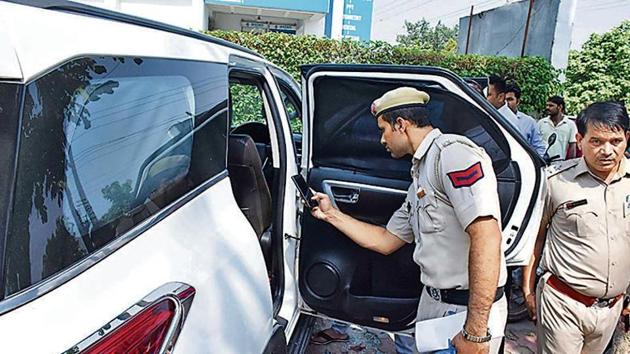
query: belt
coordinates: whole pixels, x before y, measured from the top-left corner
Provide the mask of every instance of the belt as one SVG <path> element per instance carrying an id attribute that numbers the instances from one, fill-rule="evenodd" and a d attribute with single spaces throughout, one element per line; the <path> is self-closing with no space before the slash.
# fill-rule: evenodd
<path id="1" fill-rule="evenodd" d="M 572 299 L 581 303 L 588 307 L 598 307 L 602 308 L 605 307 L 611 308 L 623 297 L 623 293 L 614 297 L 606 299 L 603 299 L 585 295 L 578 292 L 565 283 L 556 276 L 552 274 L 548 279 L 546 283 L 550 286 L 556 290 Z"/>
<path id="2" fill-rule="evenodd" d="M 429 296 L 431 296 L 434 300 L 445 303 L 455 305 L 467 306 L 469 298 L 469 289 L 462 290 L 454 289 L 438 289 L 427 286 L 424 286 Z M 504 287 L 498 287 L 495 295 L 494 302 L 498 301 L 503 297 L 504 293 Z"/>

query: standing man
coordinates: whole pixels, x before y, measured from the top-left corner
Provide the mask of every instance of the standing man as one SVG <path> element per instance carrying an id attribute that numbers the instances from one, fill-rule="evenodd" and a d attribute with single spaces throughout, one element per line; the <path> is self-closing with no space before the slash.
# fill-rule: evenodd
<path id="1" fill-rule="evenodd" d="M 490 75 L 488 79 L 487 96 L 488 102 L 492 104 L 511 124 L 516 125 L 518 119 L 515 114 L 508 106 L 506 102 L 507 85 L 504 79 L 496 75 Z"/>
<path id="2" fill-rule="evenodd" d="M 564 115 L 565 105 L 564 99 L 559 96 L 552 96 L 547 100 L 546 107 L 546 112 L 548 116 L 538 121 L 538 128 L 542 135 L 544 141 L 548 141 L 550 135 L 556 133 L 556 141 L 549 148 L 548 153 L 550 157 L 558 156 L 561 160 L 576 158 L 576 135 L 577 131 L 576 124 L 568 117 Z"/>
<path id="3" fill-rule="evenodd" d="M 491 160 L 484 150 L 463 136 L 444 134 L 431 126 L 427 108 L 430 95 L 410 87 L 402 87 L 386 93 L 372 104 L 372 110 L 381 133 L 381 142 L 394 159 L 413 155 L 411 174 L 413 180 L 404 203 L 393 215 L 385 228 L 359 221 L 334 208 L 327 195 L 318 192 L 314 198 L 319 205 L 311 211 L 314 217 L 328 222 L 362 247 L 387 255 L 399 249 L 406 243 L 416 242 L 413 259 L 421 268 L 421 280 L 427 290 L 422 292 L 416 320 L 421 321 L 468 310 L 464 327 L 452 340 L 458 353 L 498 353 L 507 316 L 507 306 L 503 290 L 506 279 L 505 261 L 501 246 L 500 211 L 496 180 Z M 489 328 L 500 329 L 489 334 Z"/>
<path id="4" fill-rule="evenodd" d="M 518 110 L 518 108 L 521 102 L 521 91 L 517 84 L 511 84 L 507 86 L 505 99 L 509 108 L 516 116 L 515 125 L 525 139 L 541 157 L 544 155 L 546 148 L 546 144 L 543 140 L 537 125 L 536 119 Z"/>
<path id="5" fill-rule="evenodd" d="M 627 111 L 623 105 L 610 102 L 593 103 L 581 112 L 577 120 L 577 141 L 584 154 L 582 158 L 570 160 L 553 167 L 548 176 L 548 186 L 542 221 L 532 258 L 524 270 L 523 289 L 530 314 L 537 322 L 539 353 L 602 353 L 609 341 L 622 310 L 622 298 L 630 283 L 630 165 L 624 155 L 627 143 L 629 122 Z M 534 294 L 535 270 L 542 256 L 541 268 L 546 272 L 540 280 Z"/>

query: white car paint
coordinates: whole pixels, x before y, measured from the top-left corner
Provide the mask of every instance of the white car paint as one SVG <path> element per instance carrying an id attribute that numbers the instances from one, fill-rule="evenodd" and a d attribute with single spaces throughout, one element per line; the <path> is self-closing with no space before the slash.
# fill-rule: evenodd
<path id="1" fill-rule="evenodd" d="M 229 179 L 225 177 L 142 234 L 77 276 L 55 289 L 17 308 L 0 315 L 0 340 L 3 352 L 28 353 L 58 353 L 68 349 L 95 331 L 152 291 L 166 283 L 181 282 L 192 285 L 197 290 L 191 309 L 175 347 L 175 353 L 261 353 L 270 338 L 274 321 L 269 281 L 258 239 L 234 200 Z M 167 32 L 103 19 L 0 2 L 0 44 L 1 54 L 0 77 L 31 81 L 62 63 L 76 57 L 91 55 L 137 56 L 228 63 L 229 55 L 237 55 L 268 65 L 265 60 L 244 51 Z M 297 322 L 297 285 L 292 275 L 295 269 L 296 241 L 289 238 L 284 246 L 285 287 L 281 315 L 288 319 L 287 338 Z M 277 134 L 283 134 L 290 143 L 291 132 L 273 76 L 268 70 L 265 74 L 283 122 L 278 129 L 271 123 L 274 157 L 279 157 Z M 285 210 L 284 229 L 288 235 L 297 235 L 295 187 L 286 185 L 284 205 Z M 298 173 L 291 143 L 287 147 L 287 175 Z M 0 302 L 0 308 L 18 302 L 21 293 Z M 43 289 L 55 281 L 55 276 L 35 286 Z M 279 158 L 274 158 L 275 164 L 279 166 Z"/>
<path id="2" fill-rule="evenodd" d="M 176 281 L 192 285 L 197 291 L 189 314 L 175 348 L 176 353 L 207 353 L 219 348 L 221 353 L 261 353 L 272 329 L 272 306 L 265 266 L 257 238 L 233 198 L 229 180 L 225 178 L 174 212 L 162 221 L 89 269 L 56 289 L 19 308 L 0 316 L 2 351 L 9 353 L 61 353 L 92 333 L 152 291 L 166 283 Z"/>

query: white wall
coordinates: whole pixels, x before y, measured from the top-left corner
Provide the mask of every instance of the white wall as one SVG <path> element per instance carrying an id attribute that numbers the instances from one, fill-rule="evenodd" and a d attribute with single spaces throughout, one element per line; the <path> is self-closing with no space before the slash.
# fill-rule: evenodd
<path id="1" fill-rule="evenodd" d="M 207 28 L 207 13 L 203 1 L 197 0 L 74 0 L 79 2 L 129 14 L 154 20 L 174 25 L 188 29 L 199 30 Z"/>
<path id="2" fill-rule="evenodd" d="M 298 28 L 298 33 L 301 34 L 314 35 L 320 37 L 324 36 L 325 28 L 325 16 L 314 16 L 310 18 L 312 19 L 305 20 L 302 27 Z"/>

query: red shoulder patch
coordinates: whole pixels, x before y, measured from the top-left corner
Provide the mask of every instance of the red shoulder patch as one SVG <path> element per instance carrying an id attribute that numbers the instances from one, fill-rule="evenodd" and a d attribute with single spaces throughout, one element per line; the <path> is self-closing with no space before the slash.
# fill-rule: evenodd
<path id="1" fill-rule="evenodd" d="M 454 171 L 447 174 L 454 188 L 470 187 L 485 176 L 480 162 L 478 162 L 463 170 L 458 171 Z"/>

